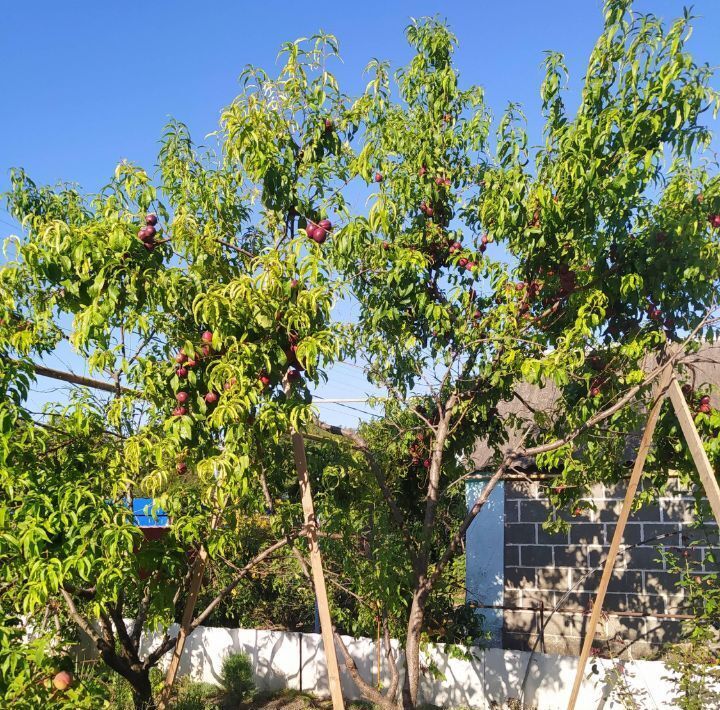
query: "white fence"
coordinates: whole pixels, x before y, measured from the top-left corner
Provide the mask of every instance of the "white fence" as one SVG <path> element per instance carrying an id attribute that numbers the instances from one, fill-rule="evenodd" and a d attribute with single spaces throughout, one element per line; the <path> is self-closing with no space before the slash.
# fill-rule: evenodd
<path id="1" fill-rule="evenodd" d="M 522 695 L 523 707 L 541 710 L 559 710 L 566 707 L 578 658 L 493 649 L 472 648 L 473 660 L 449 657 L 441 645 L 430 647 L 423 655 L 421 702 L 448 707 L 494 708 Z M 242 651 L 251 658 L 258 688 L 262 690 L 301 689 L 322 697 L 329 696 L 322 643 L 319 635 L 274 631 L 200 627 L 188 639 L 181 661 L 180 672 L 205 682 L 218 683 L 224 656 Z M 662 662 L 591 659 L 577 706 L 585 710 L 614 710 L 627 707 L 627 698 L 632 697 L 635 708 L 661 710 L 678 707 L 673 700 L 678 694 L 674 675 Z M 363 677 L 374 684 L 378 682 L 378 648 L 372 639 L 343 637 Z M 356 699 L 362 696 L 341 665 L 342 684 L 346 699 Z M 381 653 L 380 682 L 387 688 L 389 676 L 385 658 Z M 143 649 L 150 648 L 157 637 L 144 639 Z"/>

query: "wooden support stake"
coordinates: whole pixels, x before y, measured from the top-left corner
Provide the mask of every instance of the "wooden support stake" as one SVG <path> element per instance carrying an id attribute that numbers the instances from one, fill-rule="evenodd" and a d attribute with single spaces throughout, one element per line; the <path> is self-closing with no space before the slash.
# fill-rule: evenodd
<path id="1" fill-rule="evenodd" d="M 305 523 L 305 531 L 308 542 L 313 582 L 320 621 L 322 639 L 326 658 L 330 691 L 334 710 L 344 710 L 339 670 L 334 642 L 333 631 L 320 550 L 318 544 L 317 523 L 309 478 L 303 436 L 293 429 L 291 435 L 295 464 L 301 491 L 301 497 Z"/>
<path id="2" fill-rule="evenodd" d="M 597 626 L 602 612 L 604 600 L 613 570 L 626 525 L 643 471 L 661 409 L 672 375 L 672 369 L 668 366 L 660 377 L 656 391 L 656 398 L 647 420 L 646 427 L 641 440 L 619 518 L 614 533 L 597 593 L 593 604 L 591 616 L 588 624 L 568 705 L 568 710 L 574 710 L 584 675 L 585 668 L 595 636 Z"/>
<path id="3" fill-rule="evenodd" d="M 158 710 L 165 710 L 168 706 L 170 695 L 178 670 L 180 661 L 187 637 L 189 633 L 208 558 L 207 550 L 201 545 L 192 567 L 189 591 L 183 613 L 176 643 L 166 674 L 164 685 L 157 706 Z"/>
<path id="4" fill-rule="evenodd" d="M 714 473 L 701 439 L 695 426 L 694 420 L 679 384 L 674 377 L 669 387 L 669 395 L 697 470 L 706 495 L 716 519 L 720 526 L 720 487 Z"/>

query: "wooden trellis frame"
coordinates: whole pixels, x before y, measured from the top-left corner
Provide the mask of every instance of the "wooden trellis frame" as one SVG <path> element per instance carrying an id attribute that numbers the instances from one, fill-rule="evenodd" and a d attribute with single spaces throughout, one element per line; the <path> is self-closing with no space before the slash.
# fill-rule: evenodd
<path id="1" fill-rule="evenodd" d="M 693 417 L 672 368 L 668 366 L 658 382 L 655 400 L 648 417 L 622 507 L 605 564 L 598 591 L 595 598 L 589 623 L 586 632 L 568 705 L 568 710 L 574 710 L 584 676 L 585 669 L 601 614 L 605 597 L 629 515 L 632 507 L 663 402 L 669 396 L 707 497 L 716 519 L 720 525 L 720 489 L 712 468 L 695 425 Z"/>

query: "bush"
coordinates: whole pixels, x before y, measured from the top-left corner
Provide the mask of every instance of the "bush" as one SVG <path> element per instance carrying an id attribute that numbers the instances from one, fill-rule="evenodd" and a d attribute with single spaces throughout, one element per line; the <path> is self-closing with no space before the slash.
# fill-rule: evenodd
<path id="1" fill-rule="evenodd" d="M 182 678 L 177 687 L 177 696 L 175 701 L 172 706 L 174 710 L 215 710 L 221 707 L 220 700 L 220 689 L 216 686 L 202 682 L 193 682 Z"/>
<path id="2" fill-rule="evenodd" d="M 243 653 L 229 654 L 223 662 L 221 674 L 221 682 L 230 700 L 237 702 L 250 697 L 254 694 L 256 689 L 253 677 L 252 665 L 248 656 Z"/>

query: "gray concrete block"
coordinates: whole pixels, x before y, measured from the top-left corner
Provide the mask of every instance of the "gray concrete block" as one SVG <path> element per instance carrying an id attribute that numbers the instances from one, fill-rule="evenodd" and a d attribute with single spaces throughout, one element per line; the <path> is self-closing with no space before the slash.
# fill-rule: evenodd
<path id="1" fill-rule="evenodd" d="M 522 545 L 520 548 L 520 563 L 522 566 L 543 567 L 548 567 L 553 565 L 552 547 L 548 545 Z"/>
<path id="2" fill-rule="evenodd" d="M 508 523 L 504 527 L 505 544 L 536 544 L 537 540 L 536 533 L 536 525 L 533 523 Z"/>

